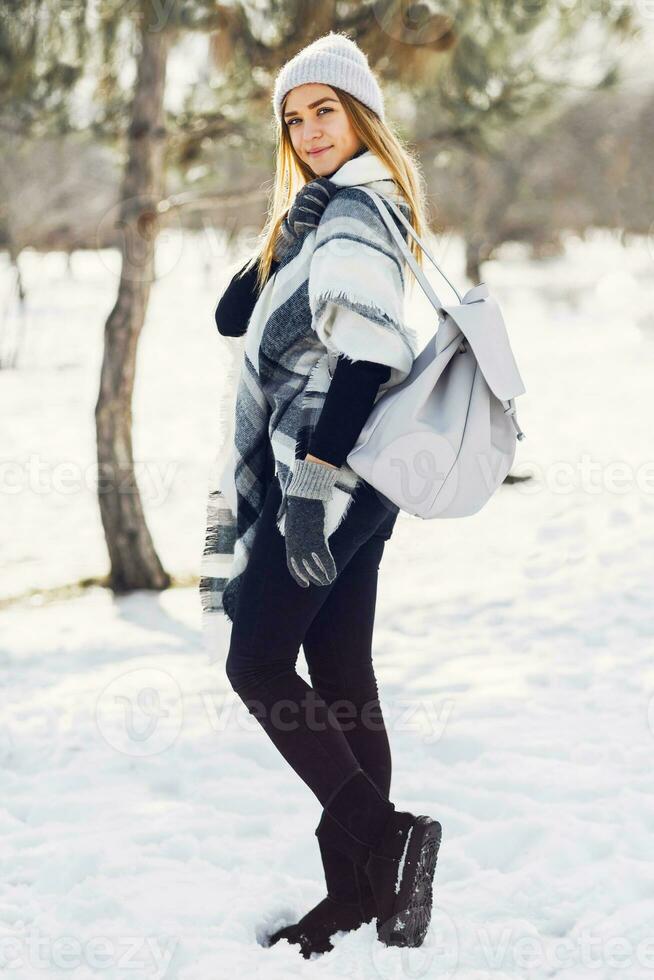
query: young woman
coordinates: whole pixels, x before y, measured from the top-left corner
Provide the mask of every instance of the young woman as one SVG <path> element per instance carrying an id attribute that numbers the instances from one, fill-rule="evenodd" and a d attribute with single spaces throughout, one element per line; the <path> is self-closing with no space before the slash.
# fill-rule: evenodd
<path id="1" fill-rule="evenodd" d="M 404 259 L 363 185 L 393 199 L 420 234 L 424 226 L 419 168 L 384 120 L 383 95 L 361 49 L 343 35 L 330 33 L 299 52 L 278 73 L 272 98 L 279 132 L 275 190 L 269 220 L 253 259 L 236 275 L 215 310 L 221 334 L 244 337 L 244 352 L 235 410 L 233 443 L 207 540 L 213 557 L 233 551 L 229 575 L 205 574 L 202 600 L 227 614 L 233 623 L 226 672 L 232 686 L 287 761 L 320 801 L 324 811 L 316 830 L 328 895 L 296 923 L 278 930 L 269 939 L 270 946 L 283 938 L 297 944 L 305 957 L 332 949 L 329 936 L 377 919 L 377 936 L 388 945 L 421 945 L 430 922 L 434 870 L 442 826 L 432 818 L 397 810 L 390 799 L 391 757 L 372 662 L 372 640 L 378 572 L 385 545 L 393 530 L 399 509 L 351 470 L 346 460 L 379 394 L 406 379 L 417 353 L 416 336 L 403 320 Z M 302 644 L 311 680 L 310 687 L 294 669 Z"/>

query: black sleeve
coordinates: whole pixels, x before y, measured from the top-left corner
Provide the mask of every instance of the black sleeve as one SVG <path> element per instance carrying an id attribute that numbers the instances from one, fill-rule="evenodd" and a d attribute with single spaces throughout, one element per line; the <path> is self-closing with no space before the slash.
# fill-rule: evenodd
<path id="1" fill-rule="evenodd" d="M 247 264 L 247 261 L 233 277 L 219 301 L 215 311 L 215 320 L 219 333 L 224 336 L 238 337 L 244 335 L 259 294 L 256 285 L 256 278 L 258 270 L 258 264 L 253 265 L 244 276 L 239 276 Z M 274 274 L 279 263 L 274 260 L 271 266 L 270 275 Z"/>
<path id="2" fill-rule="evenodd" d="M 381 384 L 389 380 L 391 371 L 389 366 L 366 360 L 353 362 L 341 355 L 338 360 L 319 418 L 310 440 L 308 452 L 320 459 L 340 467 L 346 460 L 369 416 Z"/>

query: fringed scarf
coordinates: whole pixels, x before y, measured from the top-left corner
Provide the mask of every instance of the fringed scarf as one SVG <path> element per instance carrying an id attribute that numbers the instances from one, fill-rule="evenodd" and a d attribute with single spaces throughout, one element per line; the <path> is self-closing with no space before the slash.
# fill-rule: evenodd
<path id="1" fill-rule="evenodd" d="M 219 418 L 221 444 L 210 481 L 205 544 L 201 564 L 200 588 L 203 634 L 210 645 L 216 615 L 223 610 L 223 593 L 239 588 L 247 563 L 273 469 L 282 489 L 282 502 L 275 521 L 284 535 L 286 494 L 295 459 L 304 458 L 330 382 L 332 369 L 340 353 L 352 360 L 370 360 L 389 365 L 393 370 L 377 396 L 405 379 L 418 352 L 418 337 L 404 321 L 405 261 L 371 199 L 355 185 L 363 184 L 394 200 L 408 218 L 411 213 L 384 163 L 368 151 L 345 162 L 329 179 L 340 187 L 327 204 L 319 225 L 299 239 L 285 243 L 278 268 L 261 291 L 243 338 L 228 340 L 233 356 Z M 360 479 L 344 462 L 326 511 L 326 533 L 329 537 L 345 517 Z"/>

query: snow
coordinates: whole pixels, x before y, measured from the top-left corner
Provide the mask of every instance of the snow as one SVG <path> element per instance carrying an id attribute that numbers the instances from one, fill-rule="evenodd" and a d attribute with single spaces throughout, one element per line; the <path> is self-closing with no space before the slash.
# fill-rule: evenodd
<path id="1" fill-rule="evenodd" d="M 394 887 L 394 891 L 396 895 L 399 893 L 403 874 L 404 874 L 404 867 L 407 853 L 413 830 L 412 826 L 408 832 L 402 854 L 399 862 L 396 879 Z"/>
<path id="2" fill-rule="evenodd" d="M 651 559 L 654 531 L 651 389 L 654 332 L 651 241 L 635 239 L 624 249 L 610 233 L 597 231 L 583 241 L 569 237 L 564 256 L 534 264 L 516 244 L 485 268 L 485 279 L 501 303 L 527 393 L 515 402 L 526 441 L 519 443 L 513 473 L 534 474 L 525 484 L 505 485 L 477 516 L 457 521 L 421 521 L 401 514 L 381 565 L 374 657 L 394 760 L 392 798 L 399 808 L 430 815 L 443 824 L 431 928 L 420 950 L 388 949 L 377 941 L 373 923 L 335 939 L 335 951 L 308 963 L 285 941 L 267 950 L 264 935 L 305 912 L 325 895 L 317 843 L 318 801 L 281 758 L 232 690 L 222 670 L 230 636 L 227 619 L 212 651 L 202 645 L 197 585 L 117 598 L 97 586 L 69 596 L 27 595 L 108 571 L 96 497 L 94 415 L 104 322 L 116 295 L 115 255 L 77 252 L 68 278 L 63 256 L 24 254 L 23 270 L 29 297 L 28 333 L 21 367 L 1 374 L 0 409 L 4 421 L 1 595 L 17 597 L 2 609 L 3 722 L 0 731 L 0 957 L 8 976 L 190 980 L 232 976 L 401 978 L 407 976 L 493 980 L 641 980 L 654 971 L 653 777 L 654 686 Z M 204 232 L 164 240 L 149 315 L 139 346 L 133 434 L 147 519 L 164 566 L 184 583 L 197 573 L 203 541 L 207 481 L 213 460 L 223 352 L 211 316 L 221 289 L 242 259 Z M 462 244 L 454 237 L 435 241 L 435 252 L 462 286 Z M 426 340 L 431 324 L 419 293 L 410 308 Z M 6 308 L 12 282 L 5 259 L 0 267 L 0 303 Z M 10 309 L 4 330 L 17 325 Z"/>

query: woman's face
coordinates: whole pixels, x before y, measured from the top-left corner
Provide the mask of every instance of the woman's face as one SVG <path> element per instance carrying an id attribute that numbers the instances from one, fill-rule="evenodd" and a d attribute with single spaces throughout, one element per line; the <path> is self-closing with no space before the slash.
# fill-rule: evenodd
<path id="1" fill-rule="evenodd" d="M 287 95 L 283 113 L 293 146 L 297 154 L 312 170 L 318 176 L 329 176 L 354 155 L 363 145 L 354 131 L 348 116 L 334 89 L 322 83 L 307 83 L 295 87 Z"/>

